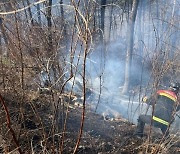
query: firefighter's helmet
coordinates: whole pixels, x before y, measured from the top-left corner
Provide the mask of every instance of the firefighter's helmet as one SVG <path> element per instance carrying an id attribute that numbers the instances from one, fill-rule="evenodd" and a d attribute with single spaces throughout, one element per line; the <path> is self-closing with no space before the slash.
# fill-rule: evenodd
<path id="1" fill-rule="evenodd" d="M 170 90 L 176 93 L 178 93 L 180 87 L 180 83 L 176 82 L 172 82 L 170 85 Z"/>

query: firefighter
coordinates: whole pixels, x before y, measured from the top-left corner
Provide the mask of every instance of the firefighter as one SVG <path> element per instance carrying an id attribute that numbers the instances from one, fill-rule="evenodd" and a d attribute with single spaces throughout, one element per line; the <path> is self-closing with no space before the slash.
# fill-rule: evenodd
<path id="1" fill-rule="evenodd" d="M 171 83 L 171 84 L 168 90 L 158 90 L 156 95 L 153 97 L 152 95 L 149 99 L 146 97 L 143 98 L 143 102 L 148 103 L 146 104 L 152 105 L 152 107 L 154 111 L 152 115 L 140 115 L 138 119 L 138 122 L 137 127 L 135 133 L 135 135 L 139 137 L 143 137 L 143 133 L 145 124 L 152 124 L 152 126 L 160 128 L 164 136 L 168 136 L 169 134 L 169 127 L 170 125 L 174 120 L 175 113 L 180 109 L 180 105 L 178 101 L 177 102 L 178 93 L 180 85 L 179 83 Z"/>

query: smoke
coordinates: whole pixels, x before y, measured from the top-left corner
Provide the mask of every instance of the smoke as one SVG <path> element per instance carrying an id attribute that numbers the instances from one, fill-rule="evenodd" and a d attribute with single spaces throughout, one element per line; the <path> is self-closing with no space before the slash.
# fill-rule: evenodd
<path id="1" fill-rule="evenodd" d="M 125 40 L 122 39 L 111 43 L 104 48 L 100 46 L 93 51 L 88 57 L 86 66 L 87 70 L 87 86 L 92 92 L 93 97 L 87 100 L 87 102 L 90 107 L 92 111 L 96 111 L 96 113 L 100 114 L 105 117 L 107 116 L 113 118 L 124 118 L 134 123 L 136 123 L 139 115 L 141 111 L 145 111 L 146 106 L 139 103 L 137 95 L 129 100 L 129 96 L 121 96 L 121 87 L 123 86 L 124 80 L 125 62 L 124 60 L 126 56 L 126 47 L 125 43 L 121 43 Z M 139 76 L 139 68 L 134 63 L 133 72 L 133 77 L 132 81 L 136 81 Z M 78 79 L 81 77 L 77 77 L 77 81 L 82 82 Z"/>
<path id="2" fill-rule="evenodd" d="M 110 117 L 117 118 L 122 117 L 134 123 L 137 123 L 137 119 L 140 114 L 145 112 L 147 107 L 146 105 L 142 105 L 139 100 L 141 100 L 139 92 L 139 87 L 144 85 L 145 87 L 150 78 L 150 70 L 141 65 L 146 65 L 147 61 L 151 59 L 154 55 L 154 53 L 161 51 L 166 51 L 168 44 L 173 45 L 172 50 L 178 46 L 178 43 L 174 40 L 178 38 L 177 29 L 177 23 L 174 17 L 178 15 L 177 8 L 172 5 L 168 5 L 170 1 L 164 3 L 168 6 L 166 11 L 163 16 L 163 5 L 156 5 L 156 3 L 151 4 L 144 0 L 139 9 L 135 25 L 134 47 L 133 56 L 132 68 L 131 75 L 132 73 L 131 85 L 138 88 L 132 91 L 132 96 L 121 96 L 121 88 L 124 82 L 125 63 L 126 53 L 126 45 L 127 17 L 126 15 L 122 16 L 119 14 L 122 14 L 122 9 L 118 7 L 111 11 L 112 7 L 106 7 L 105 30 L 105 40 L 110 36 L 109 41 L 106 45 L 106 47 L 100 45 L 94 49 L 88 56 L 86 65 L 87 73 L 86 77 L 87 83 L 87 88 L 91 90 L 94 97 L 88 98 L 87 102 L 91 109 L 104 116 L 110 115 Z M 81 93 L 82 91 L 78 83 L 82 84 L 82 78 L 80 74 L 82 71 L 82 58 L 80 58 L 80 62 L 78 66 L 78 73 L 75 78 L 76 82 L 75 86 L 73 90 L 76 92 Z M 66 20 L 71 23 L 72 17 L 69 13 L 65 13 Z M 109 16 L 111 12 L 113 15 L 113 23 L 116 23 L 116 25 L 111 24 L 112 27 L 110 29 L 110 21 L 111 23 Z M 76 66 L 79 55 L 75 55 L 75 57 L 73 65 Z M 172 12 L 174 16 L 172 20 L 168 20 L 172 16 Z M 72 85 L 72 80 L 68 84 Z M 172 8 L 174 8 L 174 14 L 172 11 Z M 69 1 L 65 1 L 66 5 Z M 157 7 L 157 11 L 153 10 Z M 140 10 L 142 11 L 140 14 Z"/>

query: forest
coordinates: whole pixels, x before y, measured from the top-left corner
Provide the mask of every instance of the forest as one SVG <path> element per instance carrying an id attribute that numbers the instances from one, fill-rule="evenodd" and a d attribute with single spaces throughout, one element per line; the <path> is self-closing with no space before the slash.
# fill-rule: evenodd
<path id="1" fill-rule="evenodd" d="M 142 102 L 142 97 L 151 95 L 159 89 L 167 89 L 172 82 L 180 82 L 180 29 L 179 25 L 180 17 L 180 0 L 0 0 L 0 153 L 5 154 L 41 153 L 46 154 L 56 153 L 65 154 L 73 153 L 82 154 L 124 154 L 135 153 L 139 154 L 148 153 L 159 154 L 180 153 L 180 112 L 176 112 L 174 121 L 170 127 L 170 137 L 165 140 L 161 131 L 151 125 L 145 127 L 146 136 L 140 139 L 133 136 L 136 128 L 139 115 L 143 113 L 150 114 L 154 112 L 154 108 Z M 179 105 L 179 97 L 176 101 Z"/>

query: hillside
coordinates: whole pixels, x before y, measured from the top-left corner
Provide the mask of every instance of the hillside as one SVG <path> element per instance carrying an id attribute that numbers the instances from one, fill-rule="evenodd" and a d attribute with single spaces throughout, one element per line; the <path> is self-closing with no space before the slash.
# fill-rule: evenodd
<path id="1" fill-rule="evenodd" d="M 173 135 L 168 139 L 161 143 L 161 133 L 152 131 L 152 140 L 149 141 L 147 135 L 141 139 L 133 136 L 136 126 L 130 123 L 122 118 L 117 119 L 105 118 L 100 115 L 90 112 L 87 107 L 85 118 L 83 133 L 79 147 L 77 151 L 78 154 L 104 154 L 108 153 L 113 154 L 128 153 L 143 153 L 147 150 L 150 153 L 157 153 L 157 151 L 164 153 L 180 153 L 180 142 L 178 137 Z M 62 142 L 63 131 L 62 130 L 64 121 L 61 119 L 66 116 L 66 112 L 60 112 L 59 115 L 61 115 L 59 119 L 53 120 L 53 114 L 52 110 L 48 100 L 50 100 L 50 95 L 41 94 L 35 99 L 30 102 L 24 103 L 22 110 L 24 114 L 24 120 L 20 118 L 18 103 L 11 100 L 16 100 L 10 96 L 8 98 L 6 94 L 4 98 L 9 110 L 12 123 L 12 127 L 18 139 L 21 149 L 23 153 L 58 153 L 60 146 Z M 66 129 L 64 134 L 64 140 L 63 153 L 73 153 L 74 148 L 77 141 L 78 134 L 80 127 L 82 107 L 71 103 L 68 109 Z M 8 131 L 6 124 L 5 113 L 1 111 L 1 124 L 1 153 L 6 152 L 18 153 L 15 145 L 12 139 L 11 132 Z M 67 104 L 64 104 L 64 111 L 67 111 Z M 148 126 L 146 129 L 146 133 L 150 132 Z M 3 111 L 2 105 L 0 110 Z"/>

